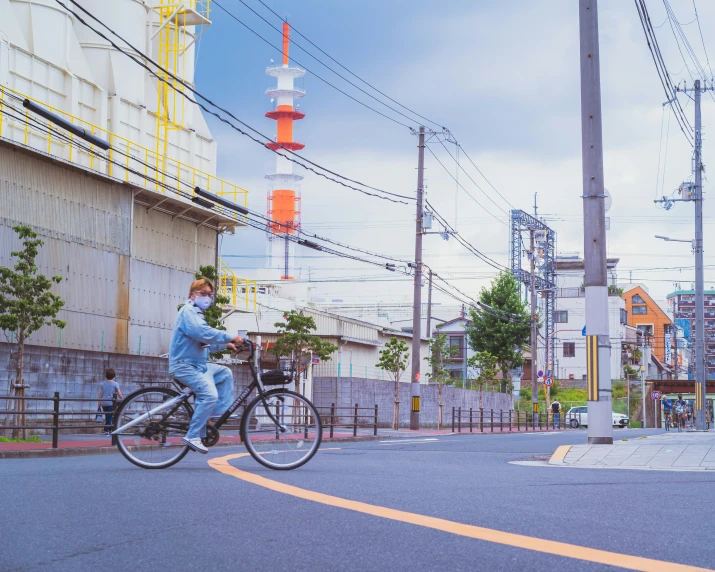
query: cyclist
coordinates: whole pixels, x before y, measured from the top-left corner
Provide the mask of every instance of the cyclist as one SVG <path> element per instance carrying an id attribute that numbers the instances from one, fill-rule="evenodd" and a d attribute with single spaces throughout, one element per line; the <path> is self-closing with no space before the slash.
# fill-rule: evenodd
<path id="1" fill-rule="evenodd" d="M 671 414 L 672 412 L 672 401 L 666 396 L 668 395 L 663 394 L 662 399 L 662 405 L 665 424 L 666 431 L 670 431 L 670 426 L 672 422 Z"/>
<path id="2" fill-rule="evenodd" d="M 674 412 L 675 412 L 679 430 L 680 430 L 681 426 L 685 429 L 685 414 L 687 403 L 682 399 L 682 394 L 678 394 L 678 400 L 675 401 L 674 406 Z"/>
<path id="3" fill-rule="evenodd" d="M 181 441 L 193 450 L 205 454 L 209 452 L 200 439 L 206 435 L 206 424 L 210 417 L 219 416 L 226 411 L 233 401 L 233 377 L 229 368 L 208 362 L 209 352 L 227 349 L 237 352 L 237 346 L 243 344 L 244 339 L 210 327 L 202 314 L 213 302 L 215 296 L 213 283 L 204 277 L 191 283 L 189 298 L 184 306 L 180 309 L 173 332 L 169 352 L 169 372 L 176 379 L 190 388 L 195 393 L 194 411 L 188 431 Z"/>

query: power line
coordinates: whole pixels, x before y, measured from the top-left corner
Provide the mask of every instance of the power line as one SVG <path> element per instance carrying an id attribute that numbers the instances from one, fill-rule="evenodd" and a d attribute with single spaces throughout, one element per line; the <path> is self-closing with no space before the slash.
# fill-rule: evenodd
<path id="1" fill-rule="evenodd" d="M 405 127 L 409 128 L 412 127 L 383 113 L 357 99 L 325 79 L 294 58 L 290 58 L 298 65 L 314 75 L 318 79 L 352 100 L 387 119 Z M 292 43 L 297 47 L 313 58 L 319 63 L 337 75 L 342 79 L 369 97 L 417 125 L 418 122 L 398 110 L 383 102 L 331 68 L 319 59 L 311 54 L 294 41 Z M 213 4 L 217 6 L 230 17 L 277 51 L 281 52 L 282 49 L 274 45 L 224 7 L 218 1 L 213 0 Z M 274 26 L 244 2 L 240 0 L 239 1 L 245 6 L 275 30 L 282 34 L 282 31 Z"/>
<path id="2" fill-rule="evenodd" d="M 294 156 L 299 157 L 301 161 L 292 158 L 273 149 L 269 149 L 274 153 L 320 176 L 343 186 L 367 195 L 398 203 L 407 204 L 403 201 L 388 198 L 392 196 L 413 201 L 414 197 L 394 193 L 371 186 L 349 178 L 311 161 L 282 146 L 281 149 Z M 265 148 L 266 144 L 235 125 L 224 117 L 208 108 L 202 103 L 191 97 L 174 86 L 142 62 L 122 48 L 104 34 L 89 24 L 79 15 L 68 7 L 60 0 L 54 0 L 73 15 L 78 21 L 104 39 L 116 49 L 149 72 L 153 76 L 165 83 L 186 99 L 248 138 Z M 215 103 L 199 92 L 192 86 L 161 66 L 138 49 L 92 14 L 85 9 L 74 0 L 69 1 L 123 42 L 143 58 L 197 96 L 236 121 L 268 142 L 273 142 L 270 138 L 239 119 L 229 111 Z M 345 183 L 318 171 L 314 168 L 320 169 L 336 177 L 374 191 L 383 195 L 372 193 Z M 315 166 L 315 168 L 309 166 L 304 163 Z"/>
<path id="3" fill-rule="evenodd" d="M 710 65 L 708 54 L 706 49 L 703 35 L 695 0 L 693 0 L 693 6 L 700 36 L 708 68 L 710 71 L 710 77 L 713 78 L 713 73 L 712 69 Z"/>
<path id="4" fill-rule="evenodd" d="M 433 121 L 409 108 L 386 94 L 353 72 L 330 55 L 318 46 L 296 28 L 293 26 L 290 28 L 303 38 L 314 47 L 343 69 L 363 83 L 378 93 L 394 103 L 418 117 L 442 129 L 446 129 L 440 123 Z M 283 22 L 283 18 L 271 8 L 262 0 L 257 0 L 279 19 Z M 303 47 L 300 48 L 308 53 Z M 244 4 L 243 0 L 239 0 Z"/>
<path id="5" fill-rule="evenodd" d="M 440 160 L 432 150 L 430 146 L 426 144 L 426 148 L 442 168 L 473 201 L 485 212 L 491 216 L 496 220 L 508 226 L 506 222 L 500 219 L 480 203 L 454 176 L 446 167 Z M 508 214 L 502 208 L 497 206 L 506 214 Z"/>

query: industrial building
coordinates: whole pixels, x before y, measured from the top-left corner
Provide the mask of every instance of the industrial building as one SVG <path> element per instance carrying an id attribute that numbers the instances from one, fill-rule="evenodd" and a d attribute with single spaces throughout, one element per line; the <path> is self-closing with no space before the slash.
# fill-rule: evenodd
<path id="1" fill-rule="evenodd" d="M 40 273 L 64 277 L 54 290 L 66 303 L 58 317 L 68 323 L 63 331 L 49 326 L 32 335 L 30 344 L 74 349 L 159 356 L 166 353 L 177 307 L 187 297 L 187 288 L 200 265 L 218 265 L 218 235 L 242 227 L 242 219 L 205 209 L 190 200 L 197 185 L 245 206 L 248 191 L 216 176 L 216 145 L 200 109 L 180 95 L 194 81 L 195 39 L 210 27 L 209 0 L 83 0 L 80 5 L 105 22 L 140 51 L 158 61 L 169 73 L 160 72 L 161 81 L 120 52 L 53 0 L 0 0 L 0 265 L 13 266 L 10 253 L 18 247 L 13 225 L 30 225 L 45 242 L 38 260 Z M 107 151 L 65 131 L 22 106 L 28 100 L 108 143 Z M 246 307 L 254 286 L 228 273 L 220 281 L 236 307 Z"/>

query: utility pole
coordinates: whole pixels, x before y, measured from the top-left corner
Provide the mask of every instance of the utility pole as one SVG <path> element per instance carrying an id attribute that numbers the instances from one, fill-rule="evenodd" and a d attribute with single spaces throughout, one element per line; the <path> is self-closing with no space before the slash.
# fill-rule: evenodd
<path id="1" fill-rule="evenodd" d="M 424 162 L 425 136 L 425 127 L 420 125 L 418 148 L 418 168 L 416 214 L 415 256 L 414 271 L 413 320 L 412 345 L 411 378 L 411 403 L 410 430 L 416 430 L 420 429 L 420 380 L 421 310 L 422 262 L 422 244 L 423 230 L 422 226 L 423 210 Z"/>
<path id="2" fill-rule="evenodd" d="M 644 369 L 645 361 L 645 332 L 641 331 L 640 334 L 641 339 L 640 342 L 641 351 L 640 370 L 640 375 L 642 398 L 643 422 L 643 428 L 646 428 L 646 406 L 647 398 L 646 400 L 645 381 Z"/>
<path id="3" fill-rule="evenodd" d="M 707 377 L 705 345 L 704 310 L 704 278 L 703 255 L 703 226 L 702 157 L 701 116 L 701 91 L 700 80 L 695 80 L 694 85 L 695 121 L 695 139 L 694 152 L 695 174 L 695 266 L 696 292 L 695 296 L 696 328 L 695 352 L 696 358 L 696 395 L 696 429 L 702 431 L 706 430 L 706 383 Z"/>
<path id="4" fill-rule="evenodd" d="M 428 281 L 428 297 L 427 312 L 426 331 L 427 335 L 431 340 L 432 336 L 431 326 L 432 308 L 432 294 L 433 276 L 432 269 L 428 267 L 429 276 Z"/>
<path id="5" fill-rule="evenodd" d="M 579 0 L 581 103 L 583 183 L 584 250 L 587 358 L 588 408 L 589 421 L 588 430 L 588 443 L 593 444 L 613 444 L 608 300 L 606 236 L 600 77 L 600 66 L 597 0 Z"/>
<path id="6" fill-rule="evenodd" d="M 537 348 L 537 328 L 538 324 L 537 313 L 536 283 L 535 268 L 536 263 L 535 240 L 535 231 L 532 227 L 530 230 L 530 252 L 529 256 L 530 262 L 530 291 L 531 333 L 530 337 L 531 353 L 531 376 L 532 398 L 532 421 L 535 429 L 538 422 L 538 404 L 537 357 L 538 353 Z"/>

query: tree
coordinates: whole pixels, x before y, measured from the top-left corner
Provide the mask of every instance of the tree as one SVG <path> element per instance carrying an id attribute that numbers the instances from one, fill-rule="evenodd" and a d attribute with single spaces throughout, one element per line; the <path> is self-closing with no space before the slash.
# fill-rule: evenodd
<path id="1" fill-rule="evenodd" d="M 394 381 L 394 398 L 393 421 L 393 429 L 397 430 L 399 427 L 399 381 L 407 366 L 408 347 L 404 340 L 399 340 L 394 335 L 385 345 L 384 349 L 379 352 L 380 357 L 376 366 L 388 372 L 392 377 Z"/>
<path id="2" fill-rule="evenodd" d="M 479 391 L 479 408 L 483 410 L 482 401 L 484 386 L 491 387 L 497 382 L 496 377 L 498 370 L 496 357 L 486 351 L 481 351 L 474 355 L 469 361 L 472 366 L 479 368 L 480 371 L 476 381 Z"/>
<path id="3" fill-rule="evenodd" d="M 0 326 L 9 342 L 8 332 L 12 334 L 17 344 L 17 351 L 13 357 L 15 366 L 15 379 L 11 386 L 10 394 L 23 398 L 26 386 L 23 375 L 25 343 L 32 333 L 46 325 L 54 325 L 60 328 L 65 328 L 65 322 L 56 318 L 57 314 L 64 305 L 64 301 L 50 291 L 53 285 L 61 282 L 62 276 L 55 276 L 50 279 L 39 273 L 35 260 L 44 243 L 29 226 L 14 226 L 13 228 L 22 242 L 23 250 L 11 252 L 18 260 L 13 269 L 0 266 Z M 25 400 L 15 400 L 15 408 L 20 414 L 17 425 L 25 426 Z M 23 440 L 27 435 L 23 428 L 21 433 Z M 18 438 L 18 431 L 14 430 L 13 437 Z"/>
<path id="4" fill-rule="evenodd" d="M 338 346 L 323 340 L 318 336 L 312 333 L 317 329 L 314 318 L 303 314 L 297 311 L 290 311 L 284 315 L 284 321 L 274 323 L 280 337 L 270 351 L 278 358 L 289 357 L 291 361 L 296 391 L 300 392 L 299 377 L 302 354 L 317 355 L 322 362 L 331 359 L 331 354 L 338 350 Z"/>
<path id="5" fill-rule="evenodd" d="M 503 375 L 502 386 L 506 387 L 508 371 L 523 365 L 524 361 L 520 349 L 529 342 L 530 332 L 530 317 L 524 301 L 520 299 L 518 282 L 510 273 L 502 272 L 493 280 L 489 289 L 483 288 L 479 296 L 480 302 L 490 308 L 480 311 L 470 308 L 470 319 L 472 323 L 467 329 L 467 335 L 470 347 L 477 352 L 487 352 L 496 358 L 498 367 Z"/>
<path id="6" fill-rule="evenodd" d="M 430 340 L 429 350 L 429 354 L 425 359 L 430 365 L 432 369 L 431 373 L 426 375 L 438 383 L 438 429 L 442 428 L 443 420 L 443 385 L 445 381 L 449 376 L 449 370 L 445 368 L 444 360 L 452 357 L 458 353 L 457 348 L 452 347 L 448 342 L 446 334 L 439 334 Z"/>

